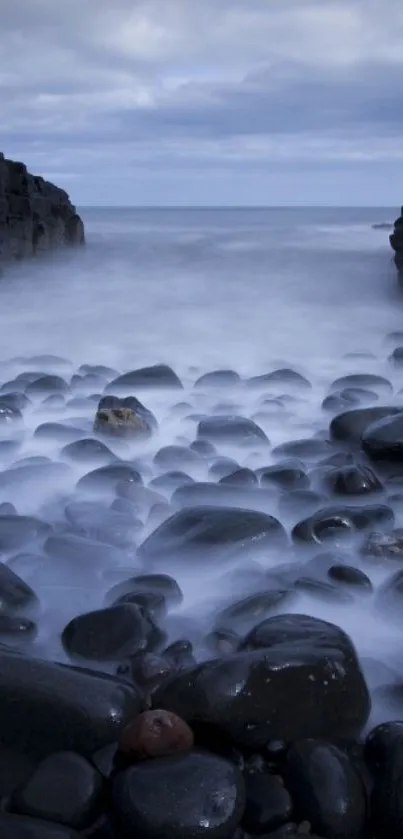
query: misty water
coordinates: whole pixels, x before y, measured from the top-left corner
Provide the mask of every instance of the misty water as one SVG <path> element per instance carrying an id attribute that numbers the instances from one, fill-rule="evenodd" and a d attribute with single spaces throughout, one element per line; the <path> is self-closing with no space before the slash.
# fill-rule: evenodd
<path id="1" fill-rule="evenodd" d="M 386 334 L 403 328 L 403 302 L 388 247 L 388 230 L 372 228 L 373 224 L 394 220 L 394 210 L 379 209 L 167 210 L 95 209 L 82 211 L 87 233 L 86 249 L 12 268 L 0 281 L 0 371 L 3 384 L 26 370 L 60 374 L 68 383 L 81 364 L 103 364 L 121 373 L 161 362 L 172 366 L 184 385 L 183 391 L 145 390 L 134 393 L 157 417 L 159 428 L 149 441 L 120 448 L 115 442 L 105 441 L 121 457 L 141 463 L 145 485 L 164 471 L 152 461 L 159 448 L 174 443 L 188 445 L 195 439 L 199 414 L 235 414 L 254 419 L 270 439 L 270 448 L 219 447 L 219 453 L 232 457 L 240 466 L 255 469 L 277 462 L 270 452 L 280 443 L 327 433 L 331 416 L 320 407 L 333 379 L 346 374 L 363 372 L 384 375 L 393 383 L 394 397 L 380 393 L 376 404 L 402 404 L 403 372 L 390 367 Z M 106 574 L 83 580 L 77 564 L 67 569 L 43 556 L 36 543 L 2 557 L 39 595 L 43 610 L 32 652 L 65 660 L 58 634 L 71 617 L 102 605 L 106 590 L 129 573 L 146 571 L 134 550 L 163 518 L 175 511 L 167 505 L 155 520 L 144 515 L 130 550 L 117 552 L 116 565 Z M 184 591 L 184 602 L 169 616 L 170 640 L 191 635 L 199 656 L 209 655 L 202 643 L 216 611 L 256 589 L 245 575 L 234 583 L 225 566 L 189 564 L 176 567 L 166 562 L 161 570 L 174 575 Z M 361 656 L 372 655 L 403 673 L 401 658 L 401 628 L 381 617 L 373 607 L 373 596 L 355 596 L 351 603 L 330 603 L 302 593 L 285 609 L 328 619 L 348 630 Z M 24 412 L 22 427 L 2 428 L 2 439 L 17 439 L 16 450 L 0 446 L 1 470 L 31 456 L 45 456 L 62 463 L 63 441 L 33 437 L 35 429 L 43 422 L 67 423 L 90 437 L 97 404 L 93 391 L 77 385 L 65 402 L 41 403 L 34 399 Z M 96 466 L 83 461 L 33 483 L 29 476 L 4 487 L 0 482 L 0 502 L 12 502 L 20 513 L 39 516 L 63 533 L 65 503 L 81 497 L 75 488 L 78 479 Z M 244 379 L 287 366 L 306 376 L 313 389 L 293 392 L 293 387 L 247 388 Z M 217 369 L 233 369 L 243 381 L 231 387 L 194 389 L 194 382 L 204 373 Z M 315 552 L 291 546 L 256 559 L 267 569 L 298 559 L 305 563 Z M 288 532 L 305 513 L 279 511 L 279 493 L 274 493 L 265 511 L 279 518 Z M 362 562 L 352 546 L 348 547 L 357 567 L 363 568 L 375 586 L 393 571 Z M 201 458 L 199 463 L 188 465 L 183 470 L 196 480 L 207 481 L 211 460 Z M 65 358 L 69 363 L 35 362 L 30 358 L 51 353 Z M 276 410 L 264 400 L 284 395 L 292 397 Z M 379 499 L 340 499 L 347 504 L 378 503 Z M 394 508 L 397 526 L 403 526 L 403 506 Z M 172 492 L 158 490 L 167 503 Z M 305 463 L 308 472 L 315 464 Z"/>

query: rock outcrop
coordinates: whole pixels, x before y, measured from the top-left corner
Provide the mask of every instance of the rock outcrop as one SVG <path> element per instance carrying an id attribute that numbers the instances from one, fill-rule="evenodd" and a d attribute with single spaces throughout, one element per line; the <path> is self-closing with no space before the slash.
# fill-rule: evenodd
<path id="1" fill-rule="evenodd" d="M 7 159 L 0 152 L 0 266 L 12 261 L 31 257 L 57 248 L 84 244 L 84 228 L 82 220 L 71 203 L 66 192 L 41 177 L 30 174 L 24 164 Z"/>
<path id="2" fill-rule="evenodd" d="M 399 275 L 403 275 L 403 205 L 401 209 L 401 214 L 394 223 L 394 228 L 389 238 L 390 244 L 395 253 L 394 260 Z"/>

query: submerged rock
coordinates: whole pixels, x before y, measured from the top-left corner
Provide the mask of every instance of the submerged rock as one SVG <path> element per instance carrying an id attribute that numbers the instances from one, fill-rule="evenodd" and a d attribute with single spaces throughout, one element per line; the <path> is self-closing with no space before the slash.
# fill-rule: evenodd
<path id="1" fill-rule="evenodd" d="M 132 391 L 138 389 L 154 388 L 159 389 L 182 389 L 183 385 L 174 371 L 167 365 L 161 364 L 157 364 L 152 366 L 136 370 L 122 375 L 112 380 L 106 389 L 107 394 L 122 391 Z"/>

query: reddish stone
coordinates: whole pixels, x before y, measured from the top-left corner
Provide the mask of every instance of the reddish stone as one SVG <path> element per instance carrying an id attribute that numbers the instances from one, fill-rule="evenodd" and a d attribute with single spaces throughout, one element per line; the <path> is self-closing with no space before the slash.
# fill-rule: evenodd
<path id="1" fill-rule="evenodd" d="M 187 723 L 175 714 L 165 710 L 150 710 L 140 714 L 130 723 L 126 726 L 122 732 L 119 744 L 120 750 L 139 759 L 162 757 L 181 752 L 187 752 L 193 747 L 194 741 L 193 733 Z"/>

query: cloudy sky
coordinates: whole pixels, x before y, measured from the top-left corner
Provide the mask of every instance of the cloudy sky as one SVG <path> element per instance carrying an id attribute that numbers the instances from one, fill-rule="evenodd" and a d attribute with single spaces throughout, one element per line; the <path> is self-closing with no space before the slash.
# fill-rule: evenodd
<path id="1" fill-rule="evenodd" d="M 403 196 L 403 0 L 13 0 L 0 0 L 0 62 L 1 148 L 8 157 L 25 160 L 31 170 L 63 185 L 78 205 L 261 205 L 310 204 L 401 205 Z"/>

